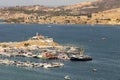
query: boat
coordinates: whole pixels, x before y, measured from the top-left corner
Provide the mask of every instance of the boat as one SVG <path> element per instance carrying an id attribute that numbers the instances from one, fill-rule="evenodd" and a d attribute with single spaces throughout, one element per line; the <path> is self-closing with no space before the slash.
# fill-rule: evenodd
<path id="1" fill-rule="evenodd" d="M 73 54 L 70 58 L 71 61 L 89 61 L 93 59 L 89 56 L 84 54 L 84 50 L 81 48 L 79 53 L 77 54 Z"/>
<path id="2" fill-rule="evenodd" d="M 61 63 L 58 63 L 54 62 L 52 63 L 48 63 L 50 64 L 46 63 L 42 66 L 45 68 L 50 68 L 61 67 L 65 64 Z"/>
<path id="3" fill-rule="evenodd" d="M 70 60 L 73 61 L 89 61 L 93 59 L 89 56 L 81 56 L 79 57 L 71 57 Z"/>
<path id="4" fill-rule="evenodd" d="M 98 70 L 95 68 L 91 70 L 94 72 L 96 72 Z"/>
<path id="5" fill-rule="evenodd" d="M 52 66 L 57 67 L 61 67 L 65 64 L 61 63 L 54 62 L 53 61 Z"/>
<path id="6" fill-rule="evenodd" d="M 52 68 L 55 67 L 50 64 L 46 64 L 42 67 L 47 68 Z"/>
<path id="7" fill-rule="evenodd" d="M 67 74 L 64 78 L 66 80 L 70 80 L 70 78 Z"/>

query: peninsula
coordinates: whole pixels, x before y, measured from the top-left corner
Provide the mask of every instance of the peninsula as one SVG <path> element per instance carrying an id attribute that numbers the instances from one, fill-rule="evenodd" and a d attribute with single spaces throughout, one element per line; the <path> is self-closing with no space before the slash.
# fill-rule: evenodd
<path id="1" fill-rule="evenodd" d="M 8 7 L 2 8 L 0 10 L 0 19 L 6 20 L 4 21 L 7 23 L 14 24 L 18 23 L 19 24 L 30 24 L 28 23 L 37 24 L 105 24 L 116 25 L 120 25 L 120 4 L 119 6 L 120 2 L 119 0 L 97 0 L 93 2 L 85 2 L 72 5 L 64 6 L 52 7 L 48 7 L 39 5 L 23 6 Z"/>

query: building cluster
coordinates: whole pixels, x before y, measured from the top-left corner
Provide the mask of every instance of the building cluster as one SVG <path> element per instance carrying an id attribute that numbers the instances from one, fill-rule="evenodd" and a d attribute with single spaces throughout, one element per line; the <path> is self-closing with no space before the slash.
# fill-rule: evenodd
<path id="1" fill-rule="evenodd" d="M 38 24 L 120 24 L 120 13 L 119 15 L 120 9 L 118 8 L 116 9 L 114 9 L 101 12 L 95 13 L 90 14 L 89 16 L 87 15 L 78 15 L 74 16 L 70 15 L 53 15 L 47 14 L 41 15 L 37 13 L 28 14 L 23 12 L 19 12 L 18 10 L 18 12 L 2 11 L 1 9 L 0 15 L 0 19 L 6 19 L 4 20 L 8 23 L 20 23 L 27 24 L 31 23 Z M 34 8 L 37 9 L 37 8 L 38 7 Z"/>

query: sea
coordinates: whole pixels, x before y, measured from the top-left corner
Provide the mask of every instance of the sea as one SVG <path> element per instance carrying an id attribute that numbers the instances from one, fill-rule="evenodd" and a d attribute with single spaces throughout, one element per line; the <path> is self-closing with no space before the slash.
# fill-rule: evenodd
<path id="1" fill-rule="evenodd" d="M 19 67 L 12 65 L 0 65 L 0 80 L 64 80 L 64 78 L 67 74 L 71 79 L 69 80 L 120 80 L 120 26 L 116 25 L 72 25 L 44 24 L 45 25 L 39 24 L 0 24 L 0 42 L 14 42 L 23 41 L 28 39 L 33 36 L 35 36 L 35 35 L 37 31 L 40 35 L 47 36 L 54 39 L 54 41 L 59 43 L 62 45 L 75 46 L 83 48 L 85 50 L 85 54 L 90 56 L 94 59 L 91 61 L 79 61 L 75 62 L 75 61 L 64 60 L 60 60 L 58 61 L 64 63 L 64 66 L 59 68 L 50 68 L 46 69 L 42 68 L 31 68 Z M 20 58 L 28 61 L 33 59 L 27 58 Z M 33 61 L 37 61 L 40 62 L 43 60 L 37 59 Z M 96 69 L 96 71 L 93 71 L 93 69 Z"/>

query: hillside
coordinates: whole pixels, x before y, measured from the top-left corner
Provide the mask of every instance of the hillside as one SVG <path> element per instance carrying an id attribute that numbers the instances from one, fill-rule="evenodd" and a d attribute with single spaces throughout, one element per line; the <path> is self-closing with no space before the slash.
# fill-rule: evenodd
<path id="1" fill-rule="evenodd" d="M 107 18 L 111 20 L 115 19 L 115 20 L 114 24 L 119 24 L 119 19 L 120 21 L 119 15 L 115 15 L 120 13 L 118 12 L 113 11 L 116 10 L 114 9 L 119 10 L 120 6 L 120 0 L 96 0 L 98 1 L 90 2 L 85 2 L 71 5 L 67 6 L 52 7 L 48 7 L 39 5 L 23 6 L 19 6 L 11 7 L 1 8 L 0 11 L 0 19 L 5 19 L 7 23 L 31 23 L 48 24 L 90 24 L 94 22 L 94 24 L 100 23 L 100 24 L 104 23 L 102 24 L 109 24 L 108 21 L 103 21 L 104 20 L 104 16 L 103 16 L 102 17 L 100 13 L 102 13 L 102 15 L 110 14 L 109 13 L 103 13 L 110 10 L 112 13 L 113 14 L 109 16 Z M 103 18 L 102 19 L 97 18 L 97 20 L 95 14 L 96 15 L 101 17 L 99 18 Z M 113 22 L 109 22 L 112 23 L 114 23 Z M 112 16 L 113 15 L 114 15 L 114 17 Z M 99 22 L 98 19 L 100 20 Z"/>
<path id="2" fill-rule="evenodd" d="M 116 24 L 120 25 L 120 13 L 119 15 L 120 11 L 120 8 L 116 8 L 114 9 L 106 10 L 101 12 L 95 13 L 92 14 L 92 17 L 90 21 L 93 21 L 90 23 L 92 23 L 95 24 L 93 23 L 98 24 Z"/>
<path id="3" fill-rule="evenodd" d="M 79 13 L 78 16 L 81 12 L 81 14 L 91 14 L 97 12 L 99 12 L 111 9 L 120 8 L 120 0 L 97 0 L 93 2 L 85 2 L 81 3 L 68 6 L 65 6 L 64 9 L 68 11 L 74 13 L 72 14 L 76 14 L 76 12 Z"/>

